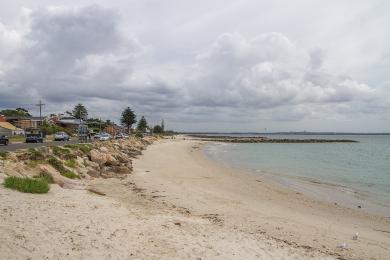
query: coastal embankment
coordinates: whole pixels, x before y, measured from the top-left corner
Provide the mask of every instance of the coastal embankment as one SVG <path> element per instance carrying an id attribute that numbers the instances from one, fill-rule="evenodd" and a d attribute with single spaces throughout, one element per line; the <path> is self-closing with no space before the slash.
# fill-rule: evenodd
<path id="1" fill-rule="evenodd" d="M 0 259 L 50 258 L 119 259 L 388 259 L 390 244 L 390 219 L 343 207 L 311 198 L 272 183 L 250 173 L 229 168 L 209 160 L 201 150 L 202 142 L 180 138 L 174 139 L 164 139 L 145 141 L 123 141 L 103 142 L 83 151 L 76 147 L 66 148 L 76 155 L 74 173 L 81 176 L 63 184 L 51 184 L 48 194 L 27 194 L 0 187 Z M 39 162 L 31 163 L 31 157 L 22 163 L 11 153 L 11 160 L 18 160 L 13 172 L 10 167 L 11 161 L 4 161 L 0 170 L 0 177 L 23 173 L 30 176 L 50 167 L 42 157 Z M 57 151 L 56 159 L 69 161 L 67 152 Z M 34 156 L 31 150 L 29 156 Z"/>

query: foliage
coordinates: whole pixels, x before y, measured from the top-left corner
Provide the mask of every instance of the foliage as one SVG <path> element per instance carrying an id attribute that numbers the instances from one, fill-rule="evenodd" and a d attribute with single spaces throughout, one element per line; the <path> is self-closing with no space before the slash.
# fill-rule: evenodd
<path id="1" fill-rule="evenodd" d="M 45 164 L 45 161 L 43 160 L 29 160 L 28 162 L 27 160 L 27 164 L 30 168 L 34 168 L 39 164 Z"/>
<path id="2" fill-rule="evenodd" d="M 33 148 L 29 148 L 28 151 L 28 158 L 31 160 L 35 161 L 44 160 L 45 158 L 44 154 L 39 150 Z"/>
<path id="3" fill-rule="evenodd" d="M 136 138 L 143 138 L 143 133 L 138 131 L 137 131 L 135 135 Z"/>
<path id="4" fill-rule="evenodd" d="M 131 111 L 130 107 L 127 107 L 122 113 L 120 121 L 121 121 L 121 124 L 127 127 L 128 132 L 129 134 L 131 126 L 137 122 L 136 120 L 136 116 L 132 110 Z"/>
<path id="5" fill-rule="evenodd" d="M 61 173 L 61 175 L 70 179 L 80 179 L 80 176 L 71 171 L 67 171 L 63 173 Z"/>
<path id="6" fill-rule="evenodd" d="M 139 131 L 143 133 L 146 131 L 147 127 L 148 127 L 147 122 L 144 116 L 143 115 L 138 123 L 137 127 L 137 131 Z"/>
<path id="7" fill-rule="evenodd" d="M 56 156 L 66 160 L 75 159 L 76 157 L 76 155 L 72 154 L 70 150 L 68 149 L 57 146 L 51 146 L 51 148 L 53 152 L 54 156 L 55 154 Z"/>
<path id="8" fill-rule="evenodd" d="M 84 154 L 88 154 L 92 149 L 92 146 L 89 144 L 66 144 L 68 145 L 64 145 L 64 147 L 74 150 L 76 149 L 80 151 Z"/>
<path id="9" fill-rule="evenodd" d="M 50 184 L 54 183 L 54 179 L 53 179 L 52 175 L 51 175 L 48 173 L 44 171 L 42 171 L 38 176 L 32 177 L 35 178 L 39 178 L 44 180 L 48 183 Z"/>
<path id="10" fill-rule="evenodd" d="M 155 127 L 154 125 L 153 132 L 155 134 L 162 134 L 163 132 L 163 130 L 162 126 L 158 125 L 156 125 Z"/>
<path id="11" fill-rule="evenodd" d="M 53 156 L 52 156 L 48 159 L 48 163 L 54 168 L 63 176 L 71 179 L 80 178 L 79 176 L 71 171 L 68 170 L 64 167 L 62 162 Z"/>
<path id="12" fill-rule="evenodd" d="M 42 131 L 44 135 L 51 135 L 57 132 L 65 132 L 69 135 L 71 136 L 72 135 L 72 131 L 68 130 L 70 129 L 63 128 L 54 124 L 51 124 L 49 123 L 45 120 L 42 125 L 41 128 Z"/>
<path id="13" fill-rule="evenodd" d="M 8 152 L 6 151 L 0 151 L 0 158 L 2 159 L 6 159 L 8 155 Z"/>
<path id="14" fill-rule="evenodd" d="M 96 131 L 100 131 L 100 129 L 104 129 L 107 125 L 104 121 L 98 118 L 88 118 L 86 121 L 89 128 L 94 130 Z"/>
<path id="15" fill-rule="evenodd" d="M 17 117 L 31 117 L 31 114 L 29 114 L 28 110 L 27 110 L 23 108 L 17 108 L 15 109 L 9 109 L 1 110 L 0 113 L 1 114 L 7 117 L 12 117 L 10 116 Z"/>
<path id="16" fill-rule="evenodd" d="M 85 120 L 87 119 L 88 113 L 86 107 L 80 103 L 78 104 L 77 104 L 74 108 L 72 112 L 72 114 L 75 118 Z"/>
<path id="17" fill-rule="evenodd" d="M 76 168 L 77 164 L 75 159 L 68 159 L 70 160 L 66 160 L 64 164 L 65 164 L 65 166 L 72 168 Z"/>
<path id="18" fill-rule="evenodd" d="M 24 178 L 13 176 L 9 177 L 7 177 L 4 181 L 4 186 L 8 188 L 17 190 L 21 192 L 30 193 L 46 193 L 49 191 L 49 187 L 48 182 L 44 179 L 40 178 L 36 179 L 28 178 Z"/>

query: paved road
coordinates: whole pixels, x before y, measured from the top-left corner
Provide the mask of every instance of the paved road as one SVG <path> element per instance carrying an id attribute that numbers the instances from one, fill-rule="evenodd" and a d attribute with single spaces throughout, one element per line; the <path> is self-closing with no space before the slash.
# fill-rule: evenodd
<path id="1" fill-rule="evenodd" d="M 68 141 L 50 141 L 42 143 L 19 143 L 9 144 L 8 146 L 0 145 L 0 151 L 14 151 L 20 149 L 24 149 L 40 147 L 45 146 L 59 146 L 67 144 L 73 144 L 78 143 L 78 140 L 76 139 Z"/>

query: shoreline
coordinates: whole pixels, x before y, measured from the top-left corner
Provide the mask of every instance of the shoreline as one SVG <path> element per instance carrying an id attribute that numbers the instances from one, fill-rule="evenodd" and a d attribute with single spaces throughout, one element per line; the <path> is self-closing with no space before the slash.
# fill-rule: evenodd
<path id="1" fill-rule="evenodd" d="M 313 198 L 331 203 L 335 203 L 351 209 L 356 209 L 360 211 L 364 211 L 370 214 L 379 215 L 383 217 L 390 217 L 390 205 L 388 204 L 389 200 L 383 200 L 379 194 L 371 194 L 370 191 L 366 191 L 344 184 L 338 184 L 331 181 L 321 180 L 320 178 L 316 178 L 292 175 L 289 175 L 285 173 L 268 171 L 260 168 L 253 169 L 235 165 L 225 161 L 209 153 L 206 146 L 212 146 L 217 144 L 220 142 L 209 141 L 211 142 L 204 142 L 202 151 L 206 158 L 225 167 L 230 167 L 240 171 L 248 172 L 262 178 L 264 178 L 268 181 L 275 183 L 293 191 L 303 193 L 308 196 Z"/>
<path id="2" fill-rule="evenodd" d="M 233 226 L 246 226 L 243 222 L 250 223 L 248 228 L 260 229 L 268 236 L 305 247 L 314 248 L 320 252 L 348 259 L 363 259 L 367 258 L 384 259 L 390 254 L 390 238 L 387 233 L 375 230 L 390 230 L 390 219 L 312 198 L 299 192 L 293 191 L 247 171 L 240 171 L 220 164 L 206 157 L 202 152 L 200 148 L 203 142 L 192 140 L 177 140 L 173 142 L 163 142 L 159 147 L 154 144 L 146 150 L 145 155 L 135 162 L 135 179 L 143 188 L 150 189 L 164 187 L 164 200 L 188 208 L 192 211 L 198 211 L 202 212 L 212 209 L 217 214 L 225 216 L 224 223 L 229 223 Z M 158 151 L 166 150 L 166 154 L 161 156 L 154 162 L 150 158 L 156 159 Z M 357 232 L 363 237 L 357 241 L 352 240 L 352 236 Z M 339 245 L 347 243 L 347 249 L 340 249 Z"/>

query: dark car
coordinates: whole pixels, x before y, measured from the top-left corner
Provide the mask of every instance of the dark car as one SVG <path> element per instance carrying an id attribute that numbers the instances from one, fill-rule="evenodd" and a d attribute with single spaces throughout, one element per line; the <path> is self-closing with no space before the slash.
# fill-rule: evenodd
<path id="1" fill-rule="evenodd" d="M 9 141 L 9 140 L 6 136 L 2 135 L 1 137 L 0 135 L 0 144 L 7 145 L 8 145 Z"/>
<path id="2" fill-rule="evenodd" d="M 26 129 L 26 143 L 43 143 L 43 136 L 42 132 L 38 129 Z"/>

